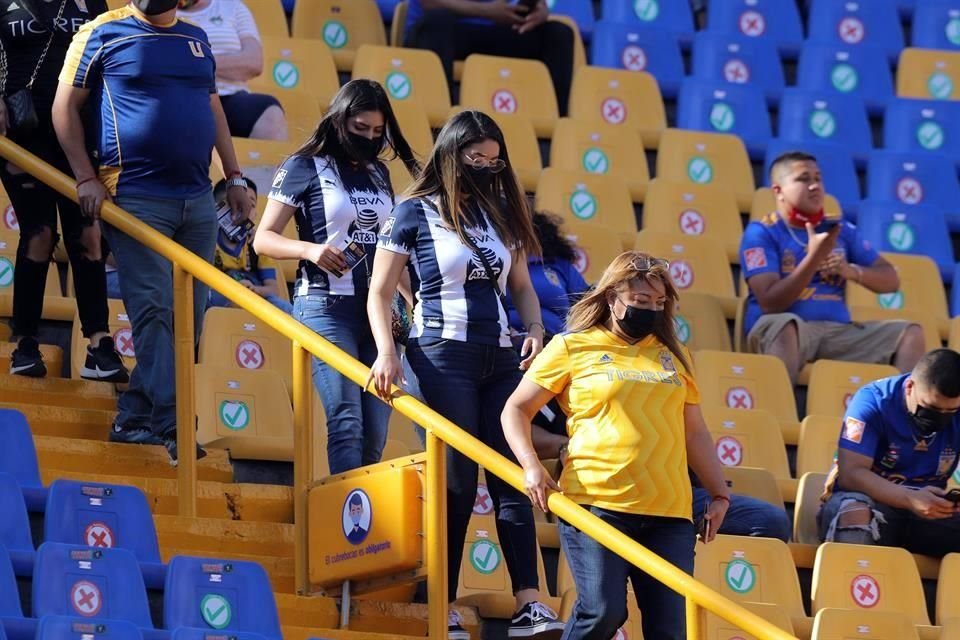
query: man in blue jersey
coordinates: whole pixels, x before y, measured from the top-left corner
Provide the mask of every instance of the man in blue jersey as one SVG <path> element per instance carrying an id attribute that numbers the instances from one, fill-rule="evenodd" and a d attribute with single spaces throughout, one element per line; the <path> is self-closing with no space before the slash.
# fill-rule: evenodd
<path id="1" fill-rule="evenodd" d="M 151 227 L 210 262 L 213 258 L 218 226 L 209 175 L 212 147 L 216 148 L 230 183 L 227 197 L 236 221 L 249 217 L 251 206 L 233 149 L 228 126 L 216 90 L 214 57 L 203 29 L 176 18 L 177 0 L 131 0 L 128 6 L 102 15 L 78 31 L 66 56 L 53 109 L 54 127 L 75 175 L 81 210 L 96 218 L 103 200 L 109 199 Z M 118 414 L 110 436 L 115 441 L 164 444 L 174 465 L 177 459 L 172 312 L 172 268 L 170 262 L 112 226 L 104 227 L 119 270 L 122 297 L 131 322 L 137 361 L 128 389 L 118 400 Z M 89 162 L 80 111 L 91 96 L 99 111 L 98 171 Z M 208 288 L 194 280 L 194 326 L 199 335 Z"/>
<path id="2" fill-rule="evenodd" d="M 946 491 L 947 481 L 957 468 L 960 438 L 960 354 L 948 349 L 936 349 L 923 356 L 912 372 L 870 383 L 856 393 L 847 410 L 840 433 L 837 464 L 828 479 L 825 500 L 818 517 L 821 540 L 902 547 L 914 552 L 938 557 L 960 550 L 960 496 Z"/>
<path id="3" fill-rule="evenodd" d="M 919 325 L 898 321 L 853 323 L 845 302 L 845 288 L 849 280 L 876 293 L 896 292 L 899 286 L 897 271 L 866 242 L 858 238 L 853 224 L 825 218 L 823 209 L 824 193 L 821 174 L 815 158 L 803 152 L 789 152 L 777 158 L 770 167 L 772 188 L 778 209 L 746 227 L 740 245 L 741 266 L 749 291 L 744 327 L 748 348 L 752 351 L 776 356 L 783 360 L 794 383 L 805 363 L 821 358 L 872 363 L 891 363 L 902 372 L 910 371 L 925 351 L 923 333 Z"/>

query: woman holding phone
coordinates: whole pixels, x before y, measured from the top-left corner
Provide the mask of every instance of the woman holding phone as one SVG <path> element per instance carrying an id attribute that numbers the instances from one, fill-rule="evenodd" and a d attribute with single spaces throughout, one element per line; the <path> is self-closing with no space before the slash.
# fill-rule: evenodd
<path id="1" fill-rule="evenodd" d="M 556 336 L 533 363 L 502 411 L 502 421 L 506 439 L 523 468 L 527 490 L 535 505 L 546 512 L 547 489 L 559 490 L 586 509 L 687 573 L 693 573 L 695 530 L 691 510 L 692 494 L 688 471 L 688 462 L 712 496 L 702 517 L 701 533 L 704 543 L 712 540 L 726 513 L 731 498 L 699 406 L 699 392 L 691 371 L 689 354 L 675 335 L 674 314 L 678 294 L 668 274 L 669 262 L 635 251 L 620 254 L 606 269 L 595 288 L 570 309 L 566 333 Z M 643 637 L 670 640 L 686 639 L 684 598 L 568 523 L 560 521 L 561 544 L 575 581 L 578 596 L 562 640 L 596 640 L 612 638 L 627 619 L 626 582 L 630 579 L 641 612 Z M 531 440 L 531 418 L 555 396 L 568 417 L 567 460 L 557 486 L 539 461 Z"/>
<path id="2" fill-rule="evenodd" d="M 377 354 L 366 313 L 369 280 L 378 236 L 395 202 L 387 166 L 379 159 L 387 147 L 415 174 L 419 167 L 397 123 L 386 93 L 377 82 L 362 79 L 349 82 L 339 90 L 311 138 L 281 166 L 275 175 L 266 208 L 253 241 L 257 254 L 275 259 L 296 259 L 300 260 L 294 296 L 293 317 L 366 365 L 372 364 Z M 312 377 L 326 413 L 328 466 L 333 475 L 379 461 L 386 441 L 390 407 L 362 389 L 327 364 L 314 357 Z M 283 229 L 295 216 L 299 240 L 283 237 Z"/>

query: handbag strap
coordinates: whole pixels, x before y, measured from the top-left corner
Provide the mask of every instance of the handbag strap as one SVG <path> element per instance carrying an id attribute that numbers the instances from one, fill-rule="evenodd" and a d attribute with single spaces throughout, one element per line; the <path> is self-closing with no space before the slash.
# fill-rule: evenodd
<path id="1" fill-rule="evenodd" d="M 56 34 L 57 25 L 60 21 L 65 10 L 68 0 L 63 0 L 54 19 L 49 37 L 39 57 L 26 88 L 31 91 L 40 69 L 48 53 Z M 0 76 L 0 96 L 6 96 L 6 84 L 8 73 L 8 64 L 6 51 L 0 38 Z M 34 14 L 24 5 L 24 8 L 33 18 L 39 22 Z"/>

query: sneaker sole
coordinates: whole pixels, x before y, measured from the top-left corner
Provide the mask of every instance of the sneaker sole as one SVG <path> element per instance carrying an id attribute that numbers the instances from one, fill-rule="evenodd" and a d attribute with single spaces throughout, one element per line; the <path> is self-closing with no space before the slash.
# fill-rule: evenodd
<path id="1" fill-rule="evenodd" d="M 448 631 L 448 640 L 470 640 L 471 638 L 470 633 L 466 631 Z"/>
<path id="2" fill-rule="evenodd" d="M 557 621 L 551 621 L 538 624 L 527 628 L 508 629 L 508 638 L 536 638 L 539 640 L 557 640 L 562 636 L 565 624 Z M 557 629 L 555 625 L 560 625 Z"/>
<path id="3" fill-rule="evenodd" d="M 83 366 L 80 370 L 81 378 L 89 380 L 121 383 L 125 383 L 129 381 L 129 374 L 122 369 L 118 369 L 107 371 L 102 370 L 97 367 L 93 369 Z"/>
<path id="4" fill-rule="evenodd" d="M 162 439 L 152 435 L 138 436 L 133 436 L 129 437 L 120 433 L 119 435 L 116 431 L 111 431 L 108 437 L 109 442 L 142 445 L 162 445 L 163 443 Z"/>

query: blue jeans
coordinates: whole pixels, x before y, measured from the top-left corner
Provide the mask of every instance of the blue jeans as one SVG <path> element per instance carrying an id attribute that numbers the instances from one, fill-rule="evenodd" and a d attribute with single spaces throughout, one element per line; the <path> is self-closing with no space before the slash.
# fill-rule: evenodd
<path id="1" fill-rule="evenodd" d="M 382 401 L 373 393 L 364 393 L 362 388 L 319 359 L 313 358 L 313 380 L 324 408 L 327 425 L 327 451 L 330 474 L 336 474 L 379 462 L 387 439 L 387 430 L 391 407 Z M 294 297 L 293 312 L 294 318 L 367 366 L 372 365 L 377 356 L 377 348 L 371 332 L 366 312 L 364 297 L 313 294 Z"/>
<path id="2" fill-rule="evenodd" d="M 131 323 L 137 364 L 132 373 L 128 390 L 119 397 L 117 424 L 121 426 L 148 426 L 159 437 L 170 436 L 176 427 L 175 386 L 175 363 L 173 345 L 173 312 L 172 265 L 168 260 L 108 224 L 103 226 L 117 264 L 122 298 Z M 212 192 L 199 197 L 185 200 L 119 196 L 115 203 L 152 228 L 208 261 L 213 261 L 217 230 L 217 223 Z M 193 292 L 195 340 L 200 333 L 208 294 L 208 286 L 195 279 Z"/>
<path id="3" fill-rule="evenodd" d="M 686 639 L 684 598 L 571 525 L 561 520 L 559 527 L 562 548 L 573 575 L 577 590 L 577 599 L 560 640 L 595 640 L 612 638 L 627 619 L 627 578 L 631 580 L 641 616 L 643 637 L 659 640 L 682 640 Z M 687 573 L 693 574 L 695 535 L 693 523 L 685 519 L 628 514 L 594 507 L 586 507 L 595 515 Z"/>
<path id="4" fill-rule="evenodd" d="M 416 375 L 423 398 L 430 407 L 513 462 L 517 462 L 505 440 L 500 419 L 506 401 L 520 381 L 519 360 L 514 349 L 436 338 L 411 339 L 405 352 L 411 368 Z M 514 591 L 539 588 L 536 533 L 531 504 L 527 496 L 489 473 L 486 479 L 489 492 L 494 503 L 497 530 Z M 450 602 L 455 601 L 465 538 L 477 491 L 478 464 L 447 446 L 447 493 L 449 577 L 448 596 Z"/>
<path id="5" fill-rule="evenodd" d="M 292 314 L 293 307 L 291 303 L 277 295 L 271 294 L 262 297 L 276 307 L 285 313 Z M 214 307 L 232 307 L 234 304 L 219 292 L 211 288 L 209 296 L 209 306 Z"/>
<path id="6" fill-rule="evenodd" d="M 718 534 L 776 538 L 788 543 L 792 532 L 792 523 L 784 510 L 764 501 L 737 493 L 732 499 Z M 693 487 L 693 515 L 695 519 L 700 519 L 711 498 L 709 492 L 699 487 Z"/>

